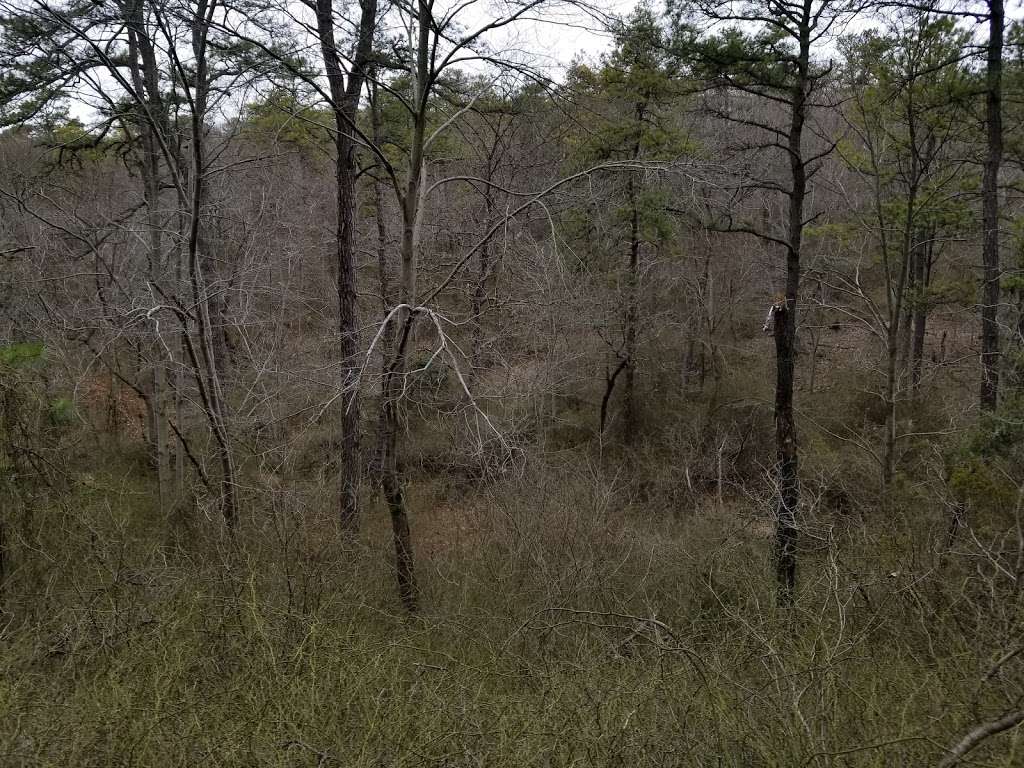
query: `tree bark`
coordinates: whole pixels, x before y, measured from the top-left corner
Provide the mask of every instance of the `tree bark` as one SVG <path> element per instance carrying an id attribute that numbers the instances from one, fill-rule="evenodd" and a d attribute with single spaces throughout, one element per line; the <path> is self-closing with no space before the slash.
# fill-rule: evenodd
<path id="1" fill-rule="evenodd" d="M 384 471 L 388 456 L 390 437 L 387 432 L 388 415 L 386 414 L 387 400 L 386 394 L 387 384 L 384 380 L 396 350 L 395 343 L 396 335 L 393 323 L 383 330 L 380 346 L 380 363 L 382 382 L 381 394 L 378 406 L 378 424 L 377 443 L 372 463 L 373 476 L 383 483 Z M 388 233 L 384 207 L 385 203 L 384 184 L 378 177 L 373 182 L 377 236 L 377 268 L 380 297 L 384 319 L 388 315 L 393 301 L 390 271 L 388 260 Z M 371 119 L 374 145 L 383 146 L 384 135 L 379 91 L 375 82 L 371 82 L 370 99 Z"/>
<path id="2" fill-rule="evenodd" d="M 776 469 L 777 496 L 776 515 L 776 574 L 778 585 L 778 603 L 784 607 L 793 604 L 796 581 L 796 551 L 797 535 L 796 514 L 800 492 L 798 473 L 799 460 L 793 406 L 796 330 L 795 300 L 786 299 L 786 304 L 777 308 L 775 315 L 776 380 L 775 408 L 777 464 Z M 791 287 L 798 288 L 799 258 L 791 255 L 787 260 L 787 298 Z"/>
<path id="3" fill-rule="evenodd" d="M 1004 21 L 1004 0 L 989 0 L 989 39 L 987 47 L 986 82 L 986 116 L 987 150 L 982 181 L 983 265 L 981 320 L 981 347 L 982 378 L 980 393 L 980 404 L 983 410 L 995 410 L 998 400 L 1000 345 L 998 322 L 998 308 L 1000 300 L 1000 269 L 998 180 L 1003 149 L 1002 124 L 1002 64 Z"/>
<path id="4" fill-rule="evenodd" d="M 401 389 L 406 366 L 407 351 L 416 313 L 406 310 L 402 319 L 394 356 L 390 365 L 384 376 L 381 421 L 383 450 L 382 455 L 381 482 L 392 525 L 398 595 L 408 614 L 415 614 L 419 607 L 419 594 L 415 571 L 415 566 L 408 509 L 403 488 L 403 469 L 398 454 L 398 434 L 401 416 Z"/>
<path id="5" fill-rule="evenodd" d="M 156 135 L 162 123 L 163 103 L 159 88 L 159 72 L 153 45 L 146 28 L 143 0 L 133 0 L 125 8 L 129 49 L 129 69 L 132 86 L 136 93 L 136 110 L 142 154 L 139 165 L 146 211 L 147 247 L 147 276 L 152 285 L 160 285 L 162 276 L 162 228 L 158 209 L 160 194 L 160 146 Z M 144 386 L 151 457 L 157 474 L 158 505 L 161 512 L 166 512 L 169 493 L 168 481 L 169 467 L 167 451 L 165 401 L 166 373 L 161 340 L 156 338 L 148 351 L 150 371 Z"/>
<path id="6" fill-rule="evenodd" d="M 417 10 L 415 56 L 413 71 L 413 125 L 409 157 L 409 170 L 400 197 L 402 212 L 401 269 L 399 292 L 400 306 L 393 319 L 398 328 L 394 354 L 382 380 L 381 416 L 382 454 L 381 485 L 392 523 L 398 595 L 408 614 L 415 614 L 419 608 L 419 590 L 416 578 L 408 508 L 404 490 L 404 471 L 399 456 L 398 434 L 404 413 L 402 394 L 407 367 L 409 344 L 412 340 L 417 313 L 417 265 L 425 173 L 424 160 L 427 132 L 430 61 L 431 5 L 427 0 L 419 0 L 416 5 Z"/>
<path id="7" fill-rule="evenodd" d="M 404 413 L 402 393 L 407 367 L 409 343 L 412 339 L 416 315 L 416 253 L 419 235 L 419 217 L 420 173 L 412 170 L 406 192 L 416 195 L 412 200 L 406 199 L 402 244 L 401 301 L 403 306 L 394 317 L 399 329 L 392 359 L 384 375 L 382 386 L 381 415 L 381 438 L 382 452 L 381 485 L 391 519 L 395 556 L 395 567 L 399 597 L 407 612 L 414 615 L 419 609 L 419 596 L 416 578 L 408 508 L 404 492 L 404 470 L 399 455 L 398 436 Z"/>
<path id="8" fill-rule="evenodd" d="M 628 180 L 628 191 L 630 206 L 630 248 L 628 266 L 625 325 L 624 352 L 625 367 L 624 372 L 625 403 L 623 425 L 626 442 L 631 443 L 638 429 L 638 420 L 635 388 L 637 344 L 639 317 L 639 294 L 641 237 L 639 204 L 637 194 L 635 174 L 630 173 Z M 641 139 L 647 106 L 647 101 L 636 102 L 634 110 L 636 125 L 636 138 L 632 151 L 632 158 L 638 162 L 641 158 Z"/>
<path id="9" fill-rule="evenodd" d="M 635 390 L 637 342 L 637 327 L 639 320 L 639 288 L 640 218 L 634 179 L 631 173 L 628 183 L 631 208 L 630 227 L 630 248 L 627 279 L 624 345 L 624 407 L 623 430 L 626 443 L 631 443 L 637 431 L 637 410 Z"/>
<path id="10" fill-rule="evenodd" d="M 912 273 L 912 262 L 915 258 L 916 246 L 914 242 L 915 220 L 919 179 L 919 165 L 916 147 L 913 143 L 915 132 L 911 122 L 911 161 L 910 182 L 906 203 L 906 211 L 898 264 L 899 272 L 894 286 L 889 266 L 887 239 L 883 236 L 883 258 L 887 266 L 889 315 L 887 334 L 887 356 L 885 402 L 887 410 L 885 445 L 883 461 L 883 485 L 888 486 L 895 475 L 898 422 L 898 378 L 900 374 L 899 359 L 904 318 L 904 301 L 906 296 L 908 280 Z M 881 212 L 881 202 L 879 198 L 879 223 L 884 232 L 885 222 Z"/>
<path id="11" fill-rule="evenodd" d="M 360 0 L 361 16 L 352 67 L 346 83 L 335 41 L 333 0 L 316 0 L 316 11 L 318 36 L 329 85 L 335 122 L 335 138 L 336 224 L 335 255 L 337 271 L 336 288 L 338 303 L 339 354 L 342 370 L 339 384 L 342 393 L 339 517 L 343 530 L 351 534 L 359 528 L 359 483 L 361 474 L 359 448 L 360 401 L 358 387 L 358 348 L 359 344 L 354 235 L 354 212 L 356 201 L 355 143 L 353 134 L 359 101 L 372 53 L 372 44 L 376 21 L 376 0 Z"/>
<path id="12" fill-rule="evenodd" d="M 1016 727 L 1024 722 L 1024 710 L 1017 710 L 1009 713 L 998 719 L 980 725 L 974 728 L 955 745 L 947 750 L 946 754 L 940 762 L 937 768 L 951 768 L 956 765 L 964 758 L 966 754 L 974 749 L 987 739 L 993 736 Z"/>
<path id="13" fill-rule="evenodd" d="M 204 408 L 216 445 L 216 453 L 221 469 L 221 510 L 227 527 L 233 530 L 237 521 L 236 472 L 227 427 L 227 406 L 217 365 L 210 312 L 210 302 L 203 269 L 203 259 L 200 251 L 201 219 L 205 196 L 205 140 L 204 129 L 209 83 L 207 52 L 207 35 L 214 6 L 207 0 L 200 0 L 195 10 L 192 25 L 192 44 L 196 65 L 190 98 L 191 120 L 191 162 L 190 173 L 191 187 L 188 241 L 188 270 L 196 309 L 199 353 L 192 347 L 190 351 L 194 363 L 202 374 L 197 376 Z"/>
<path id="14" fill-rule="evenodd" d="M 930 267 L 933 254 L 934 231 L 929 230 L 922 235 L 923 239 L 914 262 L 914 283 L 916 287 L 915 298 L 912 313 L 913 330 L 912 335 L 911 366 L 911 386 L 915 392 L 920 386 L 924 350 L 927 328 L 928 306 L 928 293 L 931 271 Z"/>
<path id="15" fill-rule="evenodd" d="M 798 534 L 796 516 L 800 496 L 798 447 L 793 405 L 796 349 L 797 312 L 801 272 L 801 253 L 807 181 L 807 172 L 802 150 L 802 138 L 805 124 L 807 91 L 810 83 L 810 56 L 812 13 L 811 0 L 804 0 L 799 31 L 798 73 L 792 89 L 790 123 L 787 139 L 791 181 L 788 201 L 785 298 L 775 315 L 776 376 L 775 409 L 777 465 L 776 469 L 777 517 L 775 550 L 778 604 L 785 607 L 793 604 L 796 584 L 796 547 Z"/>
<path id="16" fill-rule="evenodd" d="M 150 363 L 149 380 L 144 382 L 143 389 L 145 393 L 144 400 L 147 417 L 147 431 L 152 462 L 157 474 L 157 489 L 158 507 L 161 513 L 166 512 L 169 497 L 168 474 L 169 466 L 167 449 L 165 403 L 164 393 L 165 389 L 165 369 L 162 361 L 154 358 Z M 150 353 L 156 358 L 160 353 L 159 344 L 153 344 Z"/>
<path id="17" fill-rule="evenodd" d="M 483 331 L 483 316 L 487 302 L 487 283 L 491 269 L 491 260 L 490 237 L 482 245 L 479 252 L 478 271 L 471 299 L 471 352 L 469 377 L 472 378 L 482 363 Z M 490 186 L 486 186 L 484 196 L 484 232 L 488 232 L 491 227 L 494 205 L 493 195 Z M 490 182 L 493 174 L 492 161 L 488 158 L 486 181 Z"/>

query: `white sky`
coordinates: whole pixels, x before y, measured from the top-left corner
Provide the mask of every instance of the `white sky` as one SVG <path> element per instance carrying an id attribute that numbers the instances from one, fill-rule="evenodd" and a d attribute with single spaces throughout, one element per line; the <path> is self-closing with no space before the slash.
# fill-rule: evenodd
<path id="1" fill-rule="evenodd" d="M 521 22 L 503 37 L 508 49 L 517 49 L 542 61 L 547 60 L 554 66 L 566 66 L 577 56 L 587 59 L 594 59 L 610 47 L 610 38 L 600 27 L 600 22 L 596 19 L 587 17 L 579 12 L 566 11 L 557 15 L 549 11 L 540 13 L 541 19 Z M 593 4 L 606 14 L 624 16 L 629 14 L 638 4 L 638 0 L 600 0 Z M 492 40 L 500 40 L 499 35 Z"/>

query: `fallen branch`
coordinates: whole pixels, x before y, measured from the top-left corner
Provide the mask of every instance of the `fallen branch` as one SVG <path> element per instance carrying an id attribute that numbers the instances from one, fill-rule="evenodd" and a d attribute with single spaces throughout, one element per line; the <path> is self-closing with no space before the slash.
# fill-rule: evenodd
<path id="1" fill-rule="evenodd" d="M 951 768 L 959 763 L 962 758 L 988 738 L 1013 728 L 1024 722 L 1024 710 L 1017 710 L 1006 715 L 999 719 L 979 725 L 965 735 L 959 743 L 947 750 L 947 754 L 939 764 L 937 768 Z"/>

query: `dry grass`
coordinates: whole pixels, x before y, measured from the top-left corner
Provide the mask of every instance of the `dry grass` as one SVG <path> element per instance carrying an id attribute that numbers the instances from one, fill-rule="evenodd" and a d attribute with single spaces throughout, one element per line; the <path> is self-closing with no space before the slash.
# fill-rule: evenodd
<path id="1" fill-rule="evenodd" d="M 983 552 L 967 539 L 943 552 L 941 514 L 918 509 L 898 523 L 869 513 L 866 524 L 845 530 L 820 511 L 808 509 L 798 609 L 780 613 L 772 607 L 769 522 L 752 499 L 733 496 L 676 517 L 647 516 L 615 469 L 581 456 L 550 461 L 535 457 L 521 478 L 454 487 L 422 477 L 413 490 L 414 528 L 427 609 L 417 620 L 402 619 L 392 593 L 386 520 L 374 507 L 360 543 L 343 549 L 330 521 L 332 508 L 308 504 L 299 515 L 287 495 L 253 509 L 238 542 L 207 534 L 173 544 L 167 525 L 142 503 L 147 488 L 99 475 L 59 511 L 39 509 L 34 539 L 15 548 L 24 567 L 7 584 L 0 736 L 2 764 L 14 766 L 206 765 L 525 766 L 878 766 L 930 764 L 962 729 L 1021 693 L 1017 666 L 984 678 L 1019 619 L 1019 599 L 993 568 L 973 572 Z M 1020 765 L 1020 733 L 1010 733 L 971 754 L 977 766 Z"/>

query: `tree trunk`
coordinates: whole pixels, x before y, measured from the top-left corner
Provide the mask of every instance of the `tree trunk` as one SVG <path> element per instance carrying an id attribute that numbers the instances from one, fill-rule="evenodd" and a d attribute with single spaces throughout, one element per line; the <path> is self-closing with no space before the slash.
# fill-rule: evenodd
<path id="1" fill-rule="evenodd" d="M 624 410 L 623 429 L 626 442 L 631 443 L 637 431 L 637 409 L 635 389 L 637 344 L 637 327 L 639 320 L 639 276 L 640 230 L 639 212 L 634 177 L 631 173 L 628 183 L 631 208 L 630 231 L 630 250 L 628 266 L 626 300 L 624 346 Z"/>
<path id="2" fill-rule="evenodd" d="M 216 289 L 211 297 L 211 312 L 214 355 L 217 362 L 217 368 L 222 380 L 230 383 L 234 364 L 234 350 L 229 333 L 230 304 L 228 290 L 231 284 L 227 284 L 222 288 Z M 214 283 L 219 284 L 220 280 L 217 274 L 224 266 L 215 264 L 213 268 L 215 277 Z"/>
<path id="3" fill-rule="evenodd" d="M 146 387 L 145 403 L 147 415 L 150 448 L 157 477 L 157 487 L 158 507 L 161 513 L 166 512 L 169 495 L 168 475 L 169 467 L 166 433 L 166 419 L 164 407 L 165 371 L 162 361 L 156 358 L 151 364 L 149 380 Z M 158 356 L 160 352 L 159 345 L 154 345 L 153 354 Z"/>
<path id="4" fill-rule="evenodd" d="M 387 252 L 388 242 L 387 222 L 385 212 L 385 196 L 384 183 L 376 176 L 373 181 L 375 216 L 377 235 L 377 266 L 380 297 L 382 308 L 385 313 L 390 309 L 392 298 Z M 371 101 L 370 106 L 373 137 L 374 144 L 379 147 L 384 145 L 383 121 L 380 108 L 378 87 L 375 82 L 371 82 Z M 382 349 L 382 368 L 386 365 L 387 355 L 390 344 L 385 344 Z"/>
<path id="5" fill-rule="evenodd" d="M 483 329 L 482 316 L 486 308 L 486 297 L 487 282 L 491 268 L 491 258 L 490 239 L 488 238 L 480 247 L 477 277 L 471 299 L 471 351 L 469 376 L 473 377 L 482 363 Z M 489 232 L 493 215 L 494 202 L 490 187 L 486 186 L 485 201 L 484 232 Z M 489 159 L 487 170 L 488 174 L 486 181 L 490 181 L 493 173 L 491 164 Z"/>
<path id="6" fill-rule="evenodd" d="M 417 613 L 419 606 L 419 593 L 416 579 L 408 509 L 404 492 L 404 470 L 399 457 L 398 436 L 404 413 L 402 394 L 407 366 L 409 344 L 412 340 L 416 314 L 414 309 L 416 298 L 416 255 L 419 221 L 419 174 L 412 171 L 408 189 L 416 195 L 415 201 L 406 201 L 402 245 L 401 301 L 404 306 L 394 318 L 398 328 L 393 357 L 383 377 L 381 407 L 381 441 L 382 451 L 381 482 L 392 525 L 398 594 L 403 605 L 410 614 Z"/>
<path id="7" fill-rule="evenodd" d="M 883 234 L 882 246 L 888 279 L 889 318 L 886 339 L 886 386 L 884 400 L 887 411 L 885 445 L 882 472 L 883 485 L 888 486 L 894 477 L 896 464 L 896 450 L 898 426 L 898 378 L 900 374 L 899 360 L 904 326 L 904 308 L 908 281 L 912 274 L 912 264 L 918 249 L 914 241 L 916 206 L 920 167 L 916 150 L 913 146 L 914 128 L 911 122 L 912 153 L 909 190 L 907 194 L 906 209 L 898 263 L 899 273 L 893 286 L 886 239 Z M 879 214 L 879 225 L 884 228 L 884 218 Z"/>
<path id="8" fill-rule="evenodd" d="M 896 394 L 899 369 L 898 363 L 899 351 L 898 332 L 891 326 L 887 339 L 886 378 L 886 386 L 884 400 L 886 407 L 886 422 L 883 464 L 883 485 L 889 486 L 895 473 L 898 418 L 897 398 Z"/>
<path id="9" fill-rule="evenodd" d="M 791 180 L 788 202 L 785 299 L 783 304 L 777 307 L 774 325 L 776 356 L 776 374 L 775 409 L 777 461 L 776 476 L 777 490 L 776 568 L 778 604 L 785 607 L 793 604 L 796 585 L 796 554 L 797 532 L 796 515 L 800 495 L 798 446 L 793 405 L 796 349 L 797 311 L 801 272 L 801 253 L 807 180 L 807 172 L 802 151 L 802 138 L 806 116 L 806 104 L 809 76 L 812 17 L 810 1 L 805 0 L 799 32 L 798 73 L 791 94 L 790 124 L 787 138 Z"/>
<path id="10" fill-rule="evenodd" d="M 183 430 L 184 400 L 183 394 L 184 388 L 184 344 L 182 343 L 179 349 L 180 362 L 175 369 L 174 402 L 174 418 L 179 430 Z M 178 435 L 174 457 L 174 493 L 177 503 L 181 503 L 184 496 L 185 480 L 185 449 L 183 439 Z"/>
<path id="11" fill-rule="evenodd" d="M 927 231 L 914 263 L 916 293 L 912 315 L 913 326 L 911 360 L 911 386 L 916 393 L 920 384 L 927 327 L 928 307 L 928 292 L 931 271 L 930 267 L 933 256 L 934 231 Z"/>
<path id="12" fill-rule="evenodd" d="M 625 401 L 623 427 L 627 444 L 632 441 L 638 429 L 637 423 L 638 419 L 635 389 L 638 326 L 639 320 L 639 265 L 641 242 L 639 202 L 638 203 L 635 173 L 630 173 L 628 180 L 628 191 L 630 206 L 630 249 L 628 266 L 625 323 L 624 354 L 625 364 Z M 635 104 L 634 114 L 636 122 L 636 138 L 632 150 L 632 156 L 635 161 L 641 160 L 641 138 L 647 106 L 647 101 L 640 101 Z"/>
<path id="13" fill-rule="evenodd" d="M 383 485 L 384 473 L 389 453 L 389 444 L 392 438 L 387 431 L 389 417 L 386 412 L 387 404 L 387 384 L 384 380 L 396 350 L 395 343 L 396 336 L 394 323 L 384 329 L 380 345 L 380 362 L 382 381 L 381 395 L 378 407 L 378 426 L 377 443 L 373 460 L 373 473 Z M 384 209 L 385 203 L 384 184 L 378 177 L 373 182 L 377 236 L 377 268 L 380 297 L 384 319 L 389 314 L 393 301 L 387 251 L 388 243 L 387 223 Z M 378 89 L 375 82 L 371 82 L 371 117 L 374 145 L 383 146 L 384 136 Z"/>
<path id="14" fill-rule="evenodd" d="M 1000 351 L 999 347 L 998 310 L 1000 299 L 1000 269 L 998 180 L 1002 155 L 1002 60 L 1004 25 L 1004 13 L 1003 0 L 989 0 L 989 39 L 987 49 L 986 84 L 986 115 L 987 149 L 982 182 L 983 262 L 982 303 L 981 307 L 982 377 L 979 401 L 983 410 L 994 410 L 998 401 L 999 363 Z"/>
<path id="15" fill-rule="evenodd" d="M 777 485 L 776 570 L 779 604 L 785 608 L 793 603 L 796 581 L 796 551 L 797 535 L 796 512 L 799 501 L 798 453 L 793 405 L 796 329 L 795 298 L 791 308 L 783 304 L 776 309 L 774 329 L 777 377 L 775 399 L 776 444 L 777 454 L 776 481 Z M 798 286 L 799 259 L 791 256 L 787 261 L 787 271 L 791 276 L 786 283 Z"/>
<path id="16" fill-rule="evenodd" d="M 336 289 L 338 300 L 339 356 L 342 367 L 339 385 L 342 392 L 339 516 L 342 529 L 351 534 L 359 528 L 359 482 L 360 478 L 359 437 L 360 416 L 358 382 L 358 349 L 359 345 L 354 236 L 354 212 L 356 201 L 356 175 L 354 130 L 359 101 L 371 55 L 376 18 L 376 0 L 360 0 L 361 16 L 352 68 L 346 84 L 335 39 L 333 0 L 316 0 L 316 11 L 318 36 L 330 90 L 335 122 L 336 239 L 335 250 L 337 273 Z"/>
<path id="17" fill-rule="evenodd" d="M 403 489 L 403 471 L 398 454 L 398 435 L 401 417 L 401 393 L 406 364 L 408 344 L 411 338 L 415 314 L 407 309 L 403 313 L 394 356 L 384 378 L 381 416 L 382 444 L 383 448 L 381 475 L 382 488 L 392 525 L 398 595 L 406 611 L 414 615 L 419 609 L 419 596 L 416 578 L 408 510 Z"/>
<path id="18" fill-rule="evenodd" d="M 158 209 L 160 194 L 160 148 L 157 132 L 160 128 L 163 111 L 162 97 L 159 90 L 159 72 L 154 50 L 145 25 L 143 0 L 135 0 L 126 10 L 129 50 L 130 78 L 137 97 L 136 112 L 142 153 L 139 165 L 146 211 L 147 247 L 147 275 L 151 284 L 159 286 L 162 282 L 162 226 Z M 169 468 L 167 454 L 165 402 L 166 374 L 161 339 L 155 338 L 148 351 L 150 371 L 144 386 L 151 457 L 157 476 L 158 505 L 161 512 L 165 512 L 169 494 L 168 483 Z"/>
<path id="19" fill-rule="evenodd" d="M 199 355 L 192 346 L 190 352 L 198 373 L 197 380 L 208 422 L 216 444 L 216 453 L 221 469 L 221 510 L 228 529 L 233 529 L 237 521 L 236 474 L 227 427 L 227 408 L 215 355 L 209 296 L 203 271 L 203 258 L 200 250 L 201 218 L 205 197 L 205 143 L 204 128 L 209 82 L 207 54 L 207 35 L 212 7 L 206 0 L 201 0 L 194 12 L 192 43 L 196 63 L 191 98 L 191 195 L 189 203 L 188 270 L 196 309 Z"/>
<path id="20" fill-rule="evenodd" d="M 109 435 L 113 438 L 115 445 L 120 446 L 122 434 L 122 428 L 119 401 L 120 384 L 118 379 L 112 372 L 109 376 L 109 386 L 107 390 L 107 400 L 106 429 Z"/>
<path id="21" fill-rule="evenodd" d="M 899 364 L 902 371 L 909 371 L 912 366 L 913 338 L 912 332 L 915 309 L 913 298 L 918 290 L 918 272 L 917 265 L 923 258 L 919 244 L 916 240 L 910 252 L 910 262 L 908 266 L 906 290 L 906 295 L 911 297 L 911 301 L 904 301 L 900 323 L 900 347 Z"/>
<path id="22" fill-rule="evenodd" d="M 431 5 L 425 0 L 417 2 L 416 54 L 414 70 L 414 111 L 408 174 L 401 197 L 403 225 L 401 249 L 400 308 L 394 319 L 398 329 L 394 354 L 382 381 L 381 424 L 383 450 L 381 480 L 383 492 L 391 518 L 395 555 L 395 566 L 399 599 L 409 614 L 417 613 L 419 606 L 419 591 L 416 579 L 408 509 L 404 491 L 404 472 L 399 457 L 398 434 L 404 411 L 402 392 L 407 366 L 409 344 L 412 340 L 417 311 L 417 264 L 424 185 L 424 155 L 428 117 L 427 103 L 431 23 Z"/>
<path id="23" fill-rule="evenodd" d="M 353 216 L 355 189 L 354 147 L 349 140 L 338 141 L 337 184 L 337 282 L 339 337 L 339 356 L 342 366 L 340 386 L 345 394 L 342 398 L 339 513 L 341 525 L 346 532 L 353 533 L 359 529 L 358 497 L 360 476 L 359 437 L 360 414 L 358 384 L 358 319 L 353 234 Z"/>

